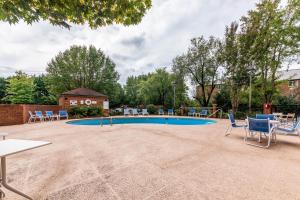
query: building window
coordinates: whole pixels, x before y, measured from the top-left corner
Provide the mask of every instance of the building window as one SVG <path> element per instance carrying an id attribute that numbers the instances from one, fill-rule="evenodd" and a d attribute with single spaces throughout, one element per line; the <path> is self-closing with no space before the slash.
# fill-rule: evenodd
<path id="1" fill-rule="evenodd" d="M 296 81 L 294 80 L 289 80 L 288 83 L 288 87 L 291 88 L 297 87 L 296 86 Z"/>

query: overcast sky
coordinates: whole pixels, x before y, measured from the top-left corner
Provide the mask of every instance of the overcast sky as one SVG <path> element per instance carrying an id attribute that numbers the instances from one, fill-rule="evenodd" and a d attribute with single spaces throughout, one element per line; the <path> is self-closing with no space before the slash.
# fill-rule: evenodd
<path id="1" fill-rule="evenodd" d="M 153 0 L 153 5 L 139 25 L 127 27 L 117 25 L 92 30 L 87 26 L 74 26 L 69 30 L 51 25 L 47 22 L 40 22 L 32 25 L 28 25 L 21 23 L 14 25 L 9 25 L 8 23 L 0 22 L 0 76 L 7 76 L 12 74 L 17 70 L 22 70 L 30 74 L 39 74 L 44 73 L 48 62 L 60 51 L 63 51 L 72 45 L 93 45 L 101 49 L 109 56 L 113 59 L 121 76 L 120 83 L 124 83 L 129 75 L 136 75 L 150 72 L 159 67 L 170 67 L 173 58 L 185 52 L 189 45 L 191 38 L 203 35 L 207 37 L 211 35 L 218 37 L 222 37 L 226 25 L 246 14 L 248 10 L 254 8 L 255 4 L 258 0 Z"/>

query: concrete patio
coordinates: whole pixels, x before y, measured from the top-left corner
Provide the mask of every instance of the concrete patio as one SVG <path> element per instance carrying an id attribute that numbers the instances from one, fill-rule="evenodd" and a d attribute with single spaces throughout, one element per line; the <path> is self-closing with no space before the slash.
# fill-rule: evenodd
<path id="1" fill-rule="evenodd" d="M 67 125 L 64 121 L 0 127 L 0 132 L 4 131 L 10 133 L 9 138 L 40 140 L 52 141 L 52 145 L 47 146 L 8 157 L 8 181 L 12 185 L 31 196 L 36 200 L 77 200 L 126 199 L 147 200 L 170 199 L 174 200 L 193 199 L 289 199 L 300 199 L 299 187 L 300 183 L 300 138 L 289 136 L 277 136 L 278 143 L 267 150 L 245 145 L 243 141 L 244 130 L 233 130 L 233 135 L 224 138 L 224 133 L 228 124 L 228 120 L 220 120 L 217 124 L 204 126 L 135 125 L 93 126 L 81 126 Z M 21 198 L 7 191 L 7 200 L 16 200 Z"/>

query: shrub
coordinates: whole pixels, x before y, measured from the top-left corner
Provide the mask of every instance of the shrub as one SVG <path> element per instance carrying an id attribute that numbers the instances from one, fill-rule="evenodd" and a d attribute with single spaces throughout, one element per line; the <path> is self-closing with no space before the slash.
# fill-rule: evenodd
<path id="1" fill-rule="evenodd" d="M 103 116 L 103 108 L 101 107 L 89 107 L 85 106 L 79 107 L 75 106 L 77 107 L 71 107 L 68 111 L 70 116 L 73 117 L 79 118 L 84 117 L 92 117 Z"/>
<path id="2" fill-rule="evenodd" d="M 148 106 L 147 104 L 147 109 L 149 114 L 157 114 L 157 112 L 158 108 L 154 105 L 153 104 L 149 104 Z"/>

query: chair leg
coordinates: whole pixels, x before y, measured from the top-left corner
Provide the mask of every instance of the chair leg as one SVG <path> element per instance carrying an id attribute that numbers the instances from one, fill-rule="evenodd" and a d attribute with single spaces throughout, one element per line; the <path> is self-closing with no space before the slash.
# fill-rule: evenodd
<path id="1" fill-rule="evenodd" d="M 226 136 L 230 135 L 232 130 L 232 126 L 230 125 L 227 129 L 225 133 L 225 137 Z"/>

